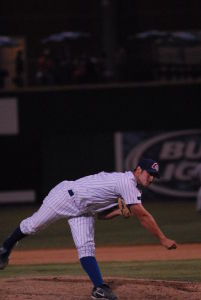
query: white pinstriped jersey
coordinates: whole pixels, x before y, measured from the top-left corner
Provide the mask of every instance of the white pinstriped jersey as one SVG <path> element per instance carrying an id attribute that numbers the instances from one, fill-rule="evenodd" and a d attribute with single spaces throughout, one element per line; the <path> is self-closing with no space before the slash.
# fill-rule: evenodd
<path id="1" fill-rule="evenodd" d="M 84 177 L 74 181 L 64 181 L 59 184 L 51 190 L 47 197 L 44 199 L 44 203 L 53 208 L 57 213 L 61 215 L 65 215 L 70 217 L 74 216 L 78 216 L 89 213 L 93 214 L 110 208 L 117 205 L 117 199 L 120 195 L 124 199 L 127 204 L 141 203 L 141 193 L 137 187 L 136 179 L 131 171 L 126 171 L 125 173 L 117 172 L 108 173 L 106 172 L 102 172 L 92 175 Z M 73 196 L 69 197 L 68 191 L 70 190 L 73 192 Z"/>
<path id="2" fill-rule="evenodd" d="M 131 171 L 124 172 L 126 173 L 116 172 L 110 173 L 104 172 L 84 177 L 75 181 L 74 182 L 72 189 L 75 194 L 76 200 L 76 205 L 82 210 L 89 212 L 99 212 L 110 208 L 117 205 L 117 198 L 120 196 L 125 200 L 126 204 L 141 203 L 141 193 L 137 187 L 137 184 L 134 176 Z"/>

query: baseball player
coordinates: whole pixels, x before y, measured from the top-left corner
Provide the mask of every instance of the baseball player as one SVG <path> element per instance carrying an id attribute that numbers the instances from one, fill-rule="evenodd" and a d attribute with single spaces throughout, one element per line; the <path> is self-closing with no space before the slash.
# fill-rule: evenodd
<path id="1" fill-rule="evenodd" d="M 157 162 L 151 159 L 142 159 L 134 171 L 118 172 L 108 173 L 104 172 L 84 177 L 74 181 L 63 181 L 53 188 L 45 198 L 39 210 L 30 217 L 23 220 L 10 236 L 5 240 L 0 250 L 0 269 L 4 269 L 7 265 L 9 260 L 9 256 L 13 248 L 18 241 L 27 236 L 34 234 L 56 220 L 62 218 L 66 218 L 70 227 L 80 262 L 83 268 L 88 275 L 94 286 L 91 295 L 92 299 L 97 299 L 116 300 L 117 296 L 113 292 L 109 286 L 105 284 L 95 257 L 94 228 L 94 216 L 97 212 L 99 219 L 110 219 L 122 215 L 126 217 L 131 216 L 136 216 L 144 227 L 154 235 L 155 235 L 163 246 L 168 249 L 175 249 L 177 246 L 175 241 L 167 238 L 161 230 L 152 216 L 143 206 L 141 202 L 141 192 L 138 186 L 148 187 L 159 174 L 159 167 Z"/>

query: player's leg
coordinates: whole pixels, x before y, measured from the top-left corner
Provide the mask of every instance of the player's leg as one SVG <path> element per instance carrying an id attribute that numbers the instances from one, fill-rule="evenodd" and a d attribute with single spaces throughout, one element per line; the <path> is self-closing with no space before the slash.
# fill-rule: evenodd
<path id="1" fill-rule="evenodd" d="M 79 216 L 81 217 L 77 217 L 69 219 L 68 222 L 70 226 L 74 242 L 77 249 L 79 259 L 80 259 L 81 264 L 84 269 L 88 274 L 95 286 L 99 285 L 103 283 L 103 280 L 99 269 L 95 258 L 95 254 L 94 231 L 94 218 L 91 216 Z"/>
<path id="2" fill-rule="evenodd" d="M 46 205 L 42 204 L 38 211 L 34 213 L 31 217 L 24 219 L 20 224 L 20 226 L 15 229 L 12 233 L 3 243 L 2 247 L 0 247 L 0 269 L 4 269 L 7 265 L 9 260 L 9 256 L 16 243 L 22 239 L 27 236 L 32 235 L 39 231 L 43 229 L 51 223 L 55 221 L 60 217 L 59 215 L 55 213 L 55 211 Z"/>
<path id="3" fill-rule="evenodd" d="M 79 216 L 81 217 L 72 218 L 68 220 L 71 230 L 75 245 L 77 249 L 80 262 L 83 268 L 88 275 L 92 282 L 94 286 L 92 293 L 92 299 L 104 299 L 113 300 L 118 299 L 113 293 L 109 286 L 105 284 L 103 279 L 97 262 L 95 256 L 94 230 L 94 218 L 91 216 Z"/>
<path id="4" fill-rule="evenodd" d="M 30 217 L 26 219 L 21 222 L 19 227 L 14 230 L 13 232 L 6 240 L 0 248 L 0 269 L 4 269 L 8 263 L 8 258 L 13 248 L 18 241 L 27 236 L 34 234 L 40 230 L 41 230 L 47 226 L 51 223 L 60 218 L 68 216 L 68 211 L 70 214 L 75 213 L 75 209 L 71 200 L 71 197 L 68 192 L 68 181 L 63 181 L 54 187 L 45 198 L 42 205 L 37 212 Z M 65 210 L 65 204 L 68 208 L 67 213 Z"/>

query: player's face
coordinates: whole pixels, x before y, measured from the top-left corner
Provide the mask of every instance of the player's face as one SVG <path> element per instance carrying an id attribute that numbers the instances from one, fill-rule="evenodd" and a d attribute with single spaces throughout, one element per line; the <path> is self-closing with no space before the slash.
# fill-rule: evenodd
<path id="1" fill-rule="evenodd" d="M 145 187 L 149 186 L 154 180 L 154 176 L 149 174 L 146 170 L 141 170 L 141 171 L 138 176 L 138 181 L 137 179 L 138 184 L 139 184 Z"/>

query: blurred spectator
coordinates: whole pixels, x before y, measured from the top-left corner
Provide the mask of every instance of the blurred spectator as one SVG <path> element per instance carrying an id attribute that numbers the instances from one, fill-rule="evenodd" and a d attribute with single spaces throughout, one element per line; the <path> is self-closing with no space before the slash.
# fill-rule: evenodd
<path id="1" fill-rule="evenodd" d="M 86 57 L 86 62 L 85 60 L 86 66 L 86 75 L 85 82 L 90 83 L 97 83 L 98 81 L 98 76 L 96 67 L 97 59 L 94 57 Z"/>
<path id="2" fill-rule="evenodd" d="M 37 84 L 44 85 L 51 85 L 55 83 L 54 73 L 55 63 L 54 65 L 54 60 L 52 57 L 50 50 L 47 48 L 45 49 L 44 49 L 42 54 L 39 57 L 37 61 L 36 81 Z"/>
<path id="3" fill-rule="evenodd" d="M 23 52 L 20 50 L 18 50 L 16 55 L 15 62 L 15 77 L 13 78 L 13 82 L 14 82 L 16 86 L 21 87 L 24 85 L 24 67 Z"/>
<path id="4" fill-rule="evenodd" d="M 55 83 L 60 85 L 65 84 L 70 84 L 72 83 L 73 67 L 72 58 L 69 52 L 67 51 L 66 51 L 61 54 L 57 56 L 55 67 Z"/>
<path id="5" fill-rule="evenodd" d="M 74 66 L 73 71 L 73 82 L 78 84 L 83 83 L 84 83 L 86 74 L 86 63 L 84 59 L 83 60 L 83 56 L 80 60 L 79 58 L 74 59 L 73 66 Z"/>

